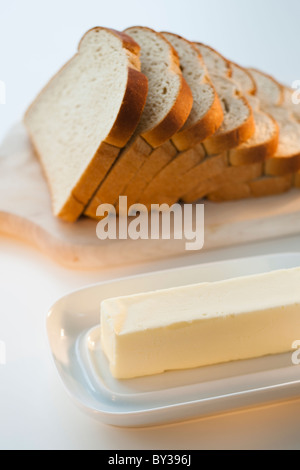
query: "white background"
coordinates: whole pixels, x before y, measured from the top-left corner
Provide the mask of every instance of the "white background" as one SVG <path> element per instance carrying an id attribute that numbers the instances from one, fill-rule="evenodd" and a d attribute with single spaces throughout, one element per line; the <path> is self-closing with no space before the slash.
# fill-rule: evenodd
<path id="1" fill-rule="evenodd" d="M 118 429 L 102 425 L 82 414 L 69 399 L 62 386 L 50 357 L 45 330 L 45 318 L 48 310 L 58 298 L 71 290 L 102 280 L 154 269 L 219 259 L 300 249 L 300 237 L 203 254 L 171 262 L 114 271 L 92 272 L 69 271 L 55 264 L 33 249 L 18 242 L 0 237 L 0 340 L 7 343 L 7 364 L 0 367 L 0 448 L 49 449 L 129 449 L 148 448 L 152 449 L 275 448 L 300 448 L 300 400 L 162 428 L 138 430 Z M 87 29 L 99 25 L 122 29 L 137 23 L 161 30 L 169 30 L 214 46 L 229 58 L 242 64 L 259 67 L 273 74 L 282 81 L 288 83 L 300 78 L 299 41 L 300 2 L 296 0 L 181 0 L 164 1 L 62 0 L 0 0 L 0 80 L 5 81 L 7 88 L 7 105 L 0 105 L 0 139 L 11 125 L 21 118 L 26 107 L 49 78 L 75 51 L 80 38 Z"/>

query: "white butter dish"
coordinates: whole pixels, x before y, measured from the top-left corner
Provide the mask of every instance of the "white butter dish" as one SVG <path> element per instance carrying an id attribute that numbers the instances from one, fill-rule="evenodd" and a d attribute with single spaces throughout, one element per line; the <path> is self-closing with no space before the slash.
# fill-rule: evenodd
<path id="1" fill-rule="evenodd" d="M 225 261 L 158 272 L 103 283 L 77 291 L 59 300 L 50 311 L 47 318 L 47 331 L 51 350 L 57 370 L 68 393 L 82 409 L 106 424 L 131 427 L 155 425 L 196 418 L 207 415 L 299 396 L 300 392 L 300 367 L 292 364 L 292 354 L 290 353 L 188 370 L 167 372 L 159 375 L 120 381 L 113 378 L 109 370 L 108 362 L 101 350 L 99 328 L 99 313 L 101 301 L 107 298 L 144 292 L 198 283 L 204 281 L 214 281 L 300 266 L 300 253 L 288 253 Z"/>

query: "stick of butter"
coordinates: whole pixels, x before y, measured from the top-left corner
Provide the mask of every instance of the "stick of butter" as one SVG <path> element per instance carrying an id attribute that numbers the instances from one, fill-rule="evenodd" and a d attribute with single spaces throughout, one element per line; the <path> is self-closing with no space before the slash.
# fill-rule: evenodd
<path id="1" fill-rule="evenodd" d="M 247 359 L 290 351 L 294 341 L 300 338 L 300 268 L 295 268 L 217 282 L 205 283 L 104 300 L 101 305 L 101 342 L 103 350 L 109 361 L 111 372 L 115 378 L 122 379 L 158 374 L 165 371 L 192 368 L 238 360 Z"/>

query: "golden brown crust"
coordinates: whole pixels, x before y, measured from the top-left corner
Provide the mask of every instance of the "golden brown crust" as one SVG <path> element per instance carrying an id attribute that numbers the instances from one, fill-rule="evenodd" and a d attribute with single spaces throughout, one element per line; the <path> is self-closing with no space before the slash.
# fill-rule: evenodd
<path id="1" fill-rule="evenodd" d="M 185 175 L 185 191 L 179 197 L 186 203 L 192 203 L 199 199 L 203 197 L 203 187 L 207 188 L 206 187 L 207 182 L 219 175 L 223 173 L 228 166 L 228 152 L 224 152 L 219 155 L 207 157 L 197 166 Z"/>
<path id="2" fill-rule="evenodd" d="M 234 167 L 230 166 L 226 168 L 221 172 L 212 178 L 208 178 L 199 183 L 198 188 L 192 193 L 190 193 L 188 202 L 194 202 L 201 199 L 225 186 L 225 188 L 230 188 L 234 191 L 235 185 L 240 185 L 244 183 L 259 177 L 262 173 L 263 169 L 262 163 L 256 163 L 247 165 Z"/>
<path id="3" fill-rule="evenodd" d="M 217 202 L 219 203 L 229 201 L 239 200 L 243 199 L 247 199 L 251 197 L 251 193 L 249 185 L 247 182 L 233 185 L 225 185 L 221 188 L 207 195 L 207 199 L 213 202 Z"/>
<path id="4" fill-rule="evenodd" d="M 142 73 L 130 67 L 128 68 L 128 80 L 124 98 L 118 115 L 112 129 L 111 130 L 105 141 L 110 144 L 120 148 L 124 147 L 132 136 L 139 122 L 146 103 L 148 88 L 148 80 Z"/>
<path id="5" fill-rule="evenodd" d="M 279 137 L 279 127 L 277 123 L 274 119 L 270 117 L 273 120 L 275 128 L 275 132 L 272 138 L 267 142 L 256 145 L 249 147 L 238 147 L 230 151 L 229 160 L 230 164 L 234 166 L 245 165 L 255 163 L 263 162 L 274 155 L 278 147 Z"/>
<path id="6" fill-rule="evenodd" d="M 188 118 L 192 108 L 193 102 L 193 97 L 190 89 L 182 75 L 181 78 L 181 86 L 176 100 L 172 108 L 164 119 L 154 128 L 149 131 L 142 134 L 142 137 L 154 148 L 156 148 L 171 138 L 185 123 Z"/>
<path id="7" fill-rule="evenodd" d="M 268 178 L 268 177 L 258 179 L 250 182 L 249 184 L 253 197 L 262 197 L 280 194 L 287 191 L 292 188 L 293 182 L 293 175 L 286 175 L 284 176 L 276 177 L 272 177 Z"/>
<path id="8" fill-rule="evenodd" d="M 222 152 L 230 150 L 236 147 L 250 139 L 253 135 L 255 131 L 255 123 L 254 119 L 253 112 L 245 97 L 241 96 L 240 99 L 242 99 L 249 110 L 249 116 L 242 125 L 230 131 L 226 132 L 218 132 L 213 136 L 208 139 L 203 143 L 208 154 L 209 155 L 215 155 Z"/>
<path id="9" fill-rule="evenodd" d="M 201 162 L 205 158 L 205 154 L 202 145 L 198 143 L 198 145 L 190 149 L 180 153 L 176 158 L 172 160 L 170 164 L 165 167 L 148 185 L 140 197 L 138 202 L 143 204 L 149 207 L 153 204 L 167 203 L 171 205 L 177 202 L 179 198 L 175 194 L 180 194 L 185 188 L 185 182 L 184 175 Z"/>
<path id="10" fill-rule="evenodd" d="M 208 196 L 208 199 L 215 202 L 222 202 L 252 198 L 264 197 L 281 194 L 291 189 L 293 184 L 293 175 L 285 175 L 287 176 L 275 177 L 261 177 L 248 182 L 240 183 L 233 185 L 225 185 L 213 193 Z"/>
<path id="11" fill-rule="evenodd" d="M 294 174 L 294 178 L 293 185 L 298 188 L 300 188 L 300 173 L 298 170 L 298 172 Z"/>
<path id="12" fill-rule="evenodd" d="M 177 154 L 177 150 L 170 140 L 166 142 L 166 143 L 159 147 L 153 150 L 139 171 L 129 183 L 123 192 L 127 197 L 128 207 L 139 201 L 146 187 L 147 187 L 160 171 L 161 171 L 174 159 Z"/>
<path id="13" fill-rule="evenodd" d="M 290 155 L 280 157 L 275 155 L 274 157 L 268 159 L 265 164 L 265 174 L 271 176 L 283 176 L 291 173 L 295 173 L 300 170 L 300 153 L 292 156 Z"/>
<path id="14" fill-rule="evenodd" d="M 65 222 L 74 223 L 82 213 L 86 205 L 81 201 L 91 197 L 91 192 L 98 184 L 99 178 L 104 178 L 119 153 L 119 149 L 103 142 L 98 149 L 92 161 L 71 194 L 58 214 L 54 215 Z M 45 178 L 48 183 L 49 189 L 53 199 L 53 195 L 52 186 L 44 167 L 43 162 L 34 143 L 34 138 L 30 136 L 32 145 L 35 153 L 40 162 L 41 167 Z M 30 134 L 30 130 L 27 132 Z"/>
<path id="15" fill-rule="evenodd" d="M 74 189 L 60 212 L 57 216 L 63 220 L 70 222 L 75 222 L 85 209 L 85 203 L 81 201 L 89 200 L 93 194 L 98 185 L 98 182 L 104 179 L 113 164 L 119 153 L 119 149 L 104 142 L 103 141 L 96 154 Z"/>
<path id="16" fill-rule="evenodd" d="M 202 141 L 216 132 L 223 122 L 223 110 L 217 94 L 214 90 L 215 95 L 213 104 L 204 117 L 198 123 L 185 128 L 174 135 L 170 141 L 155 149 L 148 158 L 135 177 L 132 179 L 124 190 L 130 204 L 140 200 L 148 185 L 155 184 L 158 193 L 165 190 L 163 181 L 165 181 L 163 175 L 166 173 L 170 175 L 171 186 L 174 187 L 179 179 L 181 172 L 178 164 L 179 160 L 183 166 L 181 170 L 185 169 L 190 157 L 190 165 L 194 167 L 194 152 L 189 153 L 185 151 L 198 145 Z M 184 38 L 174 34 L 172 35 L 184 41 L 193 48 L 202 63 L 202 57 L 199 51 L 195 45 Z M 208 77 L 203 82 L 209 84 L 214 89 L 214 88 Z M 171 154 L 166 147 L 167 143 L 172 149 Z M 183 157 L 179 154 L 176 151 L 185 152 Z M 201 147 L 201 155 L 204 151 Z M 155 183 L 156 177 L 159 180 Z M 169 33 L 161 33 L 164 35 Z M 162 176 L 159 175 L 162 171 Z"/>
<path id="17" fill-rule="evenodd" d="M 124 187 L 124 173 L 129 180 L 133 177 L 145 160 L 152 149 L 141 137 L 138 137 L 133 144 L 126 148 L 113 167 L 107 178 L 97 181 L 103 181 L 83 213 L 92 218 L 97 218 L 96 212 L 99 205 L 105 203 L 115 204 Z"/>

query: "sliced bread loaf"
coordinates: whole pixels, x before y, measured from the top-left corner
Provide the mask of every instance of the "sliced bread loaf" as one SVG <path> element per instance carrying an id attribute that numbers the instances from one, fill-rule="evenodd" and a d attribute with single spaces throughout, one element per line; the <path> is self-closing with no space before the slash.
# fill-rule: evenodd
<path id="1" fill-rule="evenodd" d="M 51 190 L 54 215 L 68 221 L 75 221 L 81 214 L 85 206 L 116 159 L 120 148 L 124 147 L 132 135 L 138 123 L 146 101 L 147 91 L 147 78 L 140 72 L 139 45 L 128 35 L 108 29 L 97 27 L 86 33 L 80 43 L 78 52 L 57 74 L 43 90 L 26 113 L 24 120 L 34 147 L 39 157 Z"/>
<path id="2" fill-rule="evenodd" d="M 184 154 L 180 154 L 155 177 L 148 185 L 139 201 L 148 206 L 152 203 L 166 203 L 170 205 L 176 202 L 183 196 L 193 190 L 198 188 L 201 183 L 221 174 L 228 165 L 228 154 L 227 150 L 243 142 L 253 135 L 255 128 L 253 114 L 250 106 L 239 88 L 228 76 L 232 74 L 229 62 L 219 54 L 204 45 L 197 45 L 207 63 L 210 75 L 223 106 L 224 122 L 215 135 L 203 142 L 203 148 L 201 153 L 198 148 L 199 157 L 197 162 L 193 151 Z M 190 158 L 190 166 L 188 166 L 188 158 Z M 253 82 L 250 89 L 253 91 Z M 218 75 L 217 72 L 223 74 L 223 76 Z"/>
<path id="3" fill-rule="evenodd" d="M 102 182 L 85 210 L 85 214 L 96 219 L 97 207 L 102 203 L 114 205 L 128 183 L 143 164 L 153 149 L 162 145 L 170 139 L 185 123 L 189 116 L 193 103 L 192 93 L 182 74 L 178 56 L 175 50 L 165 37 L 151 29 L 143 27 L 133 27 L 126 30 L 126 34 L 130 35 L 141 46 L 141 58 L 142 72 L 147 76 L 149 87 L 147 101 L 138 127 L 133 137 L 119 157 L 106 178 Z"/>
<path id="4" fill-rule="evenodd" d="M 171 162 L 179 153 L 179 151 L 184 151 L 185 166 L 188 169 L 191 165 L 194 166 L 202 160 L 204 155 L 203 148 L 198 144 L 216 132 L 223 122 L 223 112 L 221 103 L 209 77 L 201 55 L 198 49 L 191 43 L 180 36 L 169 33 L 162 33 L 177 51 L 183 76 L 186 80 L 193 94 L 193 107 L 187 121 L 181 130 L 174 135 L 169 143 L 155 150 L 148 156 L 138 172 L 132 178 L 122 193 L 127 196 L 129 206 L 137 202 L 148 184 L 155 178 L 157 174 Z M 175 175 L 171 174 L 169 184 L 171 184 Z M 171 167 L 171 172 L 176 169 L 176 164 Z M 193 150 L 186 152 L 189 148 L 193 148 Z M 180 169 L 178 167 L 175 176 Z"/>

